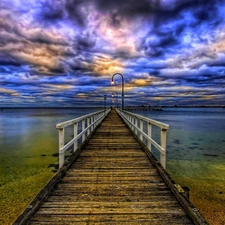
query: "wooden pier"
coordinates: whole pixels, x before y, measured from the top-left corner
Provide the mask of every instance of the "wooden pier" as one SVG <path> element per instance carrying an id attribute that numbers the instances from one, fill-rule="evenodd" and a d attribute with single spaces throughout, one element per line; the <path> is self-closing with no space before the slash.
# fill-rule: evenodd
<path id="1" fill-rule="evenodd" d="M 78 150 L 67 164 L 63 166 L 53 178 L 18 218 L 15 222 L 14 225 L 23 224 L 86 224 L 136 224 L 208 224 L 195 207 L 191 204 L 183 191 L 179 188 L 162 167 L 143 146 L 136 138 L 134 134 L 127 127 L 114 109 L 109 114 L 103 121 L 96 130 Z"/>

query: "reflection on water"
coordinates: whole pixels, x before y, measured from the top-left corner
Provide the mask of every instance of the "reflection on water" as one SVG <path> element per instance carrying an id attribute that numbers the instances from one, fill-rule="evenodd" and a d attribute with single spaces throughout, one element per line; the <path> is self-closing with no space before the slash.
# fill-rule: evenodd
<path id="1" fill-rule="evenodd" d="M 1 162 L 0 166 L 1 170 L 5 168 L 10 165 L 10 167 L 15 167 L 15 170 L 18 163 L 21 166 L 23 159 L 27 162 L 32 158 L 43 156 L 50 156 L 58 152 L 58 132 L 55 127 L 57 123 L 59 123 L 94 111 L 97 109 L 84 109 L 80 110 L 70 109 L 5 109 L 0 112 L 0 158 Z M 13 165 L 10 164 L 9 161 L 13 161 Z M 2 182 L 0 177 L 0 184 Z"/>
<path id="2" fill-rule="evenodd" d="M 9 224 L 27 204 L 33 197 L 43 186 L 53 174 L 58 163 L 58 132 L 55 127 L 56 124 L 97 110 L 99 109 L 84 109 L 80 110 L 70 109 L 6 109 L 0 112 L 0 201 L 0 224 Z M 191 189 L 191 197 L 196 205 L 205 213 L 209 211 L 207 207 L 213 203 L 218 205 L 225 200 L 225 190 L 224 186 L 225 176 L 225 113 L 225 109 L 166 109 L 163 111 L 136 111 L 134 112 L 169 124 L 170 128 L 167 134 L 167 168 L 174 179 L 183 186 L 189 186 Z M 216 206 L 213 210 L 215 215 L 219 218 L 219 214 L 220 208 Z M 211 188 L 213 184 L 217 188 Z M 203 196 L 206 200 L 202 201 Z"/>

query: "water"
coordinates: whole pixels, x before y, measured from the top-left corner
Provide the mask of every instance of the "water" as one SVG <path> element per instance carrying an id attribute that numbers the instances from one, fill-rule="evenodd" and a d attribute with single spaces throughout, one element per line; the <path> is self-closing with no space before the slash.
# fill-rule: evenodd
<path id="1" fill-rule="evenodd" d="M 182 186 L 188 186 L 190 189 L 190 199 L 206 218 L 210 224 L 224 224 L 225 216 L 224 210 L 225 198 L 225 108 L 166 108 L 162 111 L 136 111 L 135 113 L 169 124 L 170 128 L 167 132 L 167 169 L 174 180 Z"/>
<path id="2" fill-rule="evenodd" d="M 56 129 L 56 124 L 68 120 L 99 110 L 100 109 L 5 109 L 0 111 L 0 224 L 11 224 L 13 220 L 21 211 L 33 198 L 53 175 L 58 167 L 58 132 Z"/>
<path id="3" fill-rule="evenodd" d="M 138 111 L 137 113 L 144 116 L 169 124 L 170 127 L 167 133 L 167 157 L 168 161 L 173 160 L 181 160 L 204 161 L 209 161 L 221 163 L 224 163 L 225 155 L 225 109 L 221 108 L 192 108 L 186 109 L 178 108 L 180 109 L 172 108 L 167 108 L 162 111 Z"/>
<path id="4" fill-rule="evenodd" d="M 5 109 L 0 112 L 0 220 L 0 224 L 10 224 L 21 211 L 50 178 L 53 176 L 58 164 L 58 132 L 55 127 L 56 124 L 100 109 Z M 214 217 L 220 218 L 225 200 L 225 187 L 224 187 L 225 175 L 225 109 L 219 108 L 214 109 L 208 108 L 191 108 L 187 109 L 177 108 L 166 108 L 162 111 L 135 111 L 135 113 L 169 124 L 170 128 L 167 133 L 167 168 L 173 179 L 182 186 L 188 186 L 191 190 L 191 199 L 198 208 L 209 218 L 207 214 L 211 209 L 208 207 L 213 205 Z"/>
<path id="5" fill-rule="evenodd" d="M 167 133 L 167 159 L 168 163 L 167 167 L 174 175 L 177 174 L 182 177 L 181 173 L 188 175 L 188 176 L 193 175 L 199 176 L 199 172 L 204 172 L 214 165 L 223 167 L 225 160 L 225 109 L 221 108 L 178 108 L 180 109 L 172 108 L 165 108 L 164 111 L 138 111 L 137 113 L 144 116 L 169 124 L 170 127 Z M 173 167 L 175 163 L 177 167 Z M 210 174 L 204 174 L 208 176 Z"/>

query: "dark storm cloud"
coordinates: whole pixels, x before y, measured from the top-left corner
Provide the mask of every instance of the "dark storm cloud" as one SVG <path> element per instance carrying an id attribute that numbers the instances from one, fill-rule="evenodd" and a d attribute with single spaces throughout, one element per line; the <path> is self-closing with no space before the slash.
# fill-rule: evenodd
<path id="1" fill-rule="evenodd" d="M 181 1 L 183 2 L 173 1 L 177 4 L 172 4 L 170 7 L 166 5 L 164 6 L 159 0 L 157 5 L 156 2 L 152 4 L 154 9 L 152 12 L 154 26 L 150 29 L 148 34 L 142 38 L 143 39 L 139 42 L 138 49 L 143 50 L 147 56 L 159 57 L 167 53 L 171 53 L 179 51 L 185 46 L 183 42 L 188 34 L 195 36 L 199 42 L 206 42 L 210 41 L 204 35 L 206 30 L 223 23 L 224 19 L 220 13 L 218 5 L 216 5 L 222 1 Z M 187 43 L 188 47 L 192 47 L 191 43 Z"/>
<path id="2" fill-rule="evenodd" d="M 0 66 L 8 66 L 19 67 L 19 66 L 23 65 L 23 64 L 17 61 L 10 59 L 5 59 L 0 57 Z"/>
<path id="3" fill-rule="evenodd" d="M 167 2 L 165 1 L 154 1 L 144 0 L 140 1 L 132 0 L 123 1 L 117 0 L 107 0 L 107 4 L 105 0 L 58 0 L 56 1 L 50 0 L 43 2 L 40 12 L 44 20 L 48 20 L 59 21 L 65 19 L 70 19 L 71 21 L 75 21 L 79 24 L 83 26 L 85 25 L 85 9 L 88 5 L 93 4 L 97 7 L 96 8 L 102 12 L 110 14 L 112 19 L 112 24 L 117 26 L 119 22 L 116 18 L 118 14 L 119 15 L 126 18 L 133 18 L 139 16 L 150 16 L 154 15 L 157 23 L 161 23 L 171 19 L 175 19 L 175 17 L 180 15 L 183 11 L 189 10 L 194 12 L 193 15 L 197 21 L 208 21 L 212 19 L 214 14 L 218 9 L 217 6 L 224 1 L 207 0 L 209 1 L 195 0 L 187 0 L 179 1 L 175 0 Z"/>
<path id="4" fill-rule="evenodd" d="M 66 46 L 67 44 L 66 42 L 61 39 L 62 40 L 58 39 L 57 39 L 53 37 L 51 37 L 47 34 L 41 31 L 37 32 L 36 34 L 34 33 L 30 35 L 26 35 L 26 37 L 25 38 L 32 42 L 42 44 L 52 45 L 51 44 L 57 45 L 61 45 Z"/>
<path id="5" fill-rule="evenodd" d="M 117 27 L 121 26 L 120 25 L 120 20 L 118 19 L 118 15 L 122 17 L 127 19 L 131 19 L 138 16 L 148 16 L 152 12 L 152 8 L 151 3 L 147 0 L 138 1 L 134 0 L 123 1 L 117 0 L 107 0 L 107 4 L 105 0 L 57 0 L 59 1 L 48 0 L 43 3 L 40 11 L 39 18 L 43 21 L 50 22 L 54 22 L 56 23 L 62 20 L 65 20 L 73 22 L 78 25 L 82 27 L 86 27 L 86 11 L 88 6 L 94 4 L 97 9 L 98 10 L 103 13 L 107 13 L 111 16 L 110 25 Z"/>
<path id="6" fill-rule="evenodd" d="M 61 55 L 62 57 L 71 58 L 77 55 L 76 54 L 76 53 L 72 47 L 65 47 L 61 53 Z"/>
<path id="7" fill-rule="evenodd" d="M 54 68 L 51 68 L 50 71 L 51 72 L 54 74 L 61 74 L 65 73 L 65 72 L 64 68 L 60 67 L 56 68 L 58 67 Z"/>
<path id="8" fill-rule="evenodd" d="M 115 14 L 124 16 L 125 17 L 130 18 L 138 16 L 149 15 L 150 12 L 152 12 L 152 8 L 150 2 L 147 0 L 138 1 L 134 0 L 121 1 L 119 0 L 107 0 L 107 5 L 105 0 L 94 0 L 95 3 L 98 9 L 103 11 L 105 12 L 112 13 L 112 17 L 113 15 L 115 18 Z"/>
<path id="9" fill-rule="evenodd" d="M 177 44 L 178 41 L 172 32 L 156 32 L 153 36 L 150 32 L 147 36 L 145 36 L 140 44 L 139 50 L 140 49 L 144 50 L 145 54 L 149 56 L 155 56 L 157 57 L 162 55 L 166 52 L 164 51 L 168 51 L 168 48 L 172 46 Z"/>
<path id="10" fill-rule="evenodd" d="M 170 1 L 151 1 L 152 3 L 151 4 L 153 8 L 154 9 L 152 13 L 158 16 L 159 15 L 164 16 L 162 17 L 157 17 L 157 20 L 160 21 L 171 19 L 177 16 L 183 15 L 184 12 L 192 12 L 193 16 L 198 20 L 196 21 L 206 21 L 212 19 L 212 15 L 218 10 L 218 5 L 220 5 L 224 3 L 224 1 L 222 0 L 206 0 L 208 1 L 200 0 L 181 0 L 183 1 L 177 0 L 172 0 Z"/>
<path id="11" fill-rule="evenodd" d="M 75 21 L 76 21 L 78 25 L 83 26 L 87 25 L 85 23 L 85 21 L 86 13 L 85 8 L 82 8 L 83 4 L 82 5 L 83 1 L 81 0 L 67 0 L 65 4 L 65 8 L 68 14 L 70 20 Z"/>
<path id="12" fill-rule="evenodd" d="M 81 51 L 85 51 L 89 50 L 95 46 L 95 37 L 94 37 L 89 33 L 85 33 L 87 34 L 83 34 L 77 35 L 75 39 L 73 44 L 73 48 L 80 52 Z"/>
<path id="13" fill-rule="evenodd" d="M 42 19 L 43 22 L 48 22 L 50 26 L 52 22 L 57 23 L 63 20 L 72 22 L 73 23 L 82 27 L 86 25 L 85 19 L 86 21 L 86 13 L 84 8 L 86 1 L 74 0 L 48 0 L 43 3 L 39 13 L 38 18 Z"/>
<path id="14" fill-rule="evenodd" d="M 42 17 L 42 19 L 52 21 L 59 21 L 65 18 L 64 8 L 65 6 L 64 1 L 54 0 L 48 0 L 50 1 L 45 1 L 42 5 L 41 9 L 40 14 Z"/>

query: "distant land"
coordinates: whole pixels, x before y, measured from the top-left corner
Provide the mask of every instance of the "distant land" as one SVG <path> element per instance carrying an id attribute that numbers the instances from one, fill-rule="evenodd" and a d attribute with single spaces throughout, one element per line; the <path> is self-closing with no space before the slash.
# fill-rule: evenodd
<path id="1" fill-rule="evenodd" d="M 213 105 L 215 106 L 211 105 L 175 105 L 173 106 L 162 106 L 160 107 L 167 108 L 225 108 L 225 105 Z"/>
<path id="2" fill-rule="evenodd" d="M 153 106 L 145 105 L 128 105 L 130 106 L 125 106 L 125 109 L 132 108 L 136 108 L 134 107 L 141 108 L 162 108 L 225 108 L 225 105 L 172 105 L 174 106 L 168 105 L 151 105 Z M 79 106 L 81 107 L 75 106 L 62 107 L 58 106 L 54 107 L 38 106 L 34 107 L 36 106 L 15 106 L 9 107 L 11 106 L 1 107 L 0 105 L 0 109 L 104 109 L 104 107 L 100 106 Z M 111 106 L 107 106 L 108 109 Z"/>
<path id="3" fill-rule="evenodd" d="M 36 106 L 31 107 L 33 106 L 11 106 L 13 107 L 8 106 L 6 107 L 0 107 L 0 109 L 91 109 L 89 108 L 94 109 L 100 109 L 105 107 L 97 106 L 87 106 L 73 107 L 75 106 L 69 107 L 63 107 L 57 106 L 53 107 L 39 106 L 34 107 Z"/>
<path id="4" fill-rule="evenodd" d="M 152 108 L 160 107 L 161 108 L 225 108 L 225 105 L 172 105 L 174 106 L 170 105 L 150 105 L 152 106 L 146 105 L 140 105 L 138 106 L 125 106 L 125 108 L 134 107 Z"/>

